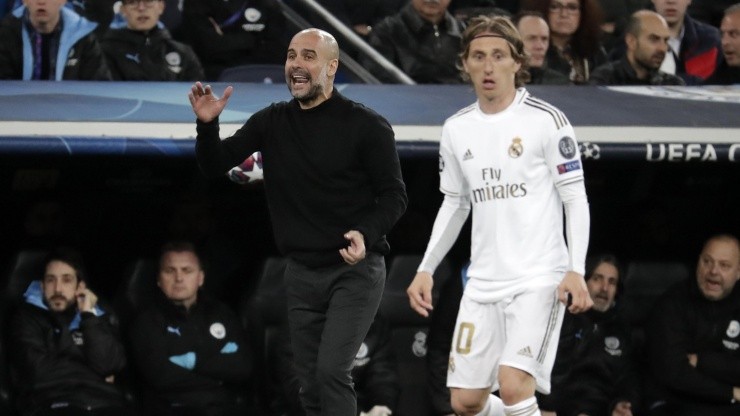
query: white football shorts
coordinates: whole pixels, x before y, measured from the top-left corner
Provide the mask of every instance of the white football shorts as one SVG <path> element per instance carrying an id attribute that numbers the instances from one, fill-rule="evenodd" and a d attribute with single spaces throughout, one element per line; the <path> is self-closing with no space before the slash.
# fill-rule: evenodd
<path id="1" fill-rule="evenodd" d="M 537 390 L 545 394 L 550 393 L 550 374 L 555 360 L 565 307 L 557 298 L 557 283 L 528 289 L 514 296 L 495 303 L 479 303 L 470 299 L 464 295 L 461 301 L 454 333 L 448 368 L 447 387 L 474 389 L 491 387 L 491 391 L 497 391 L 499 387 L 497 376 L 500 364 L 522 370 L 534 376 L 536 381 Z"/>

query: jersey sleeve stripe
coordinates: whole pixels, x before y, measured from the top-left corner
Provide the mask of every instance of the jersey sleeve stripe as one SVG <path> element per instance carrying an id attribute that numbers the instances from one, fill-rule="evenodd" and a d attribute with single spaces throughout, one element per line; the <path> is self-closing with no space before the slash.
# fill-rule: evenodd
<path id="1" fill-rule="evenodd" d="M 567 120 L 561 112 L 555 108 L 545 103 L 537 101 L 532 99 L 529 99 L 524 103 L 532 107 L 539 109 L 548 113 L 552 116 L 555 122 L 557 129 L 560 129 L 568 124 Z"/>

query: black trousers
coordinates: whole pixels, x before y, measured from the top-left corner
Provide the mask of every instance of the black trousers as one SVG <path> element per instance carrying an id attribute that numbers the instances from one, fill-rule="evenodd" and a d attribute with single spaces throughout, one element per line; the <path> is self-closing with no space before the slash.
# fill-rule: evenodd
<path id="1" fill-rule="evenodd" d="M 367 333 L 379 306 L 385 283 L 385 262 L 383 256 L 369 252 L 365 259 L 353 266 L 346 264 L 322 268 L 309 268 L 292 261 L 287 264 L 285 275 L 289 323 L 295 366 L 301 386 L 300 397 L 307 416 L 355 416 L 357 411 L 356 396 L 351 377 L 351 365 Z"/>

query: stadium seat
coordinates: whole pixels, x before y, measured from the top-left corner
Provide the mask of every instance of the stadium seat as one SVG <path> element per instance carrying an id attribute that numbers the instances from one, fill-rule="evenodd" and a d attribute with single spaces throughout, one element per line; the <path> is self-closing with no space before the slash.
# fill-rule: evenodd
<path id="1" fill-rule="evenodd" d="M 422 317 L 410 308 L 406 290 L 416 274 L 416 270 L 422 258 L 420 255 L 397 255 L 390 260 L 386 285 L 380 307 L 381 314 L 390 320 L 393 346 L 398 365 L 399 384 L 401 389 L 398 406 L 393 415 L 402 416 L 423 416 L 429 414 L 431 409 L 427 384 L 426 354 L 427 350 L 427 338 L 429 331 L 429 318 Z M 433 304 L 439 298 L 439 290 L 453 274 L 450 264 L 445 260 L 438 268 L 434 275 Z"/>
<path id="2" fill-rule="evenodd" d="M 246 82 L 272 84 L 285 84 L 285 66 L 278 64 L 248 64 L 239 66 L 228 68 L 223 71 L 219 77 L 218 82 Z"/>
<path id="3" fill-rule="evenodd" d="M 156 280 L 158 269 L 158 265 L 155 260 L 146 258 L 141 258 L 134 261 L 129 267 L 128 271 L 124 276 L 120 286 L 115 297 L 114 304 L 115 309 L 121 321 L 121 328 L 125 332 L 129 324 L 137 312 L 153 301 L 156 293 L 160 290 L 157 285 Z"/>
<path id="4" fill-rule="evenodd" d="M 657 298 L 672 285 L 689 277 L 690 269 L 686 264 L 679 262 L 643 261 L 633 261 L 628 264 L 624 284 L 624 295 L 622 299 L 625 316 L 631 324 L 641 326 L 649 316 L 650 311 Z"/>
<path id="5" fill-rule="evenodd" d="M 41 250 L 19 251 L 12 261 L 11 269 L 5 281 L 5 288 L 3 292 L 3 297 L 2 308 L 6 309 L 16 304 L 22 300 L 22 296 L 33 279 L 40 279 L 44 272 L 43 262 L 48 252 Z"/>
<path id="6" fill-rule="evenodd" d="M 628 264 L 624 284 L 624 294 L 621 298 L 623 315 L 632 328 L 633 344 L 638 357 L 647 358 L 641 353 L 645 344 L 645 326 L 650 315 L 652 307 L 660 296 L 672 285 L 689 277 L 690 269 L 686 264 L 679 262 L 657 261 L 633 261 Z"/>

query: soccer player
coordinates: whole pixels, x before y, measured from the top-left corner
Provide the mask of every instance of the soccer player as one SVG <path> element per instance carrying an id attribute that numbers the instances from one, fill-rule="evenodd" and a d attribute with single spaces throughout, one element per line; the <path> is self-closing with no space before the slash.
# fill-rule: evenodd
<path id="1" fill-rule="evenodd" d="M 461 59 L 463 76 L 471 80 L 477 96 L 477 102 L 461 110 L 444 123 L 440 148 L 440 188 L 444 196 L 425 255 L 408 290 L 411 307 L 425 317 L 432 310 L 431 295 L 434 270 L 452 246 L 473 205 L 471 263 L 453 337 L 447 383 L 451 390 L 452 407 L 458 415 L 540 415 L 534 392 L 549 393 L 549 376 L 555 357 L 564 308 L 570 298 L 569 311 L 578 313 L 588 310 L 592 304 L 584 279 L 590 220 L 580 157 L 572 126 L 557 108 L 530 95 L 522 86 L 526 78 L 527 59 L 520 36 L 509 19 L 501 17 L 481 17 L 472 20 L 463 35 Z M 567 223 L 567 247 L 563 235 L 563 206 Z M 489 393 L 498 390 L 501 399 Z"/>

